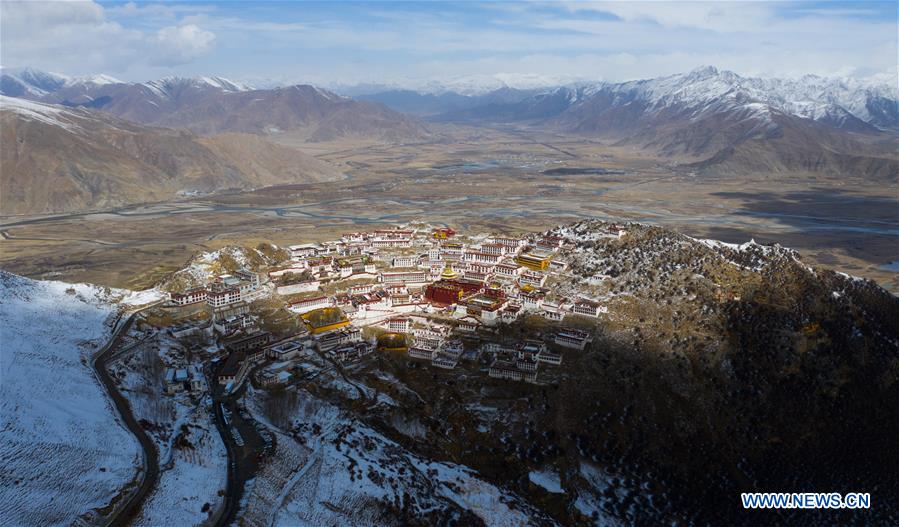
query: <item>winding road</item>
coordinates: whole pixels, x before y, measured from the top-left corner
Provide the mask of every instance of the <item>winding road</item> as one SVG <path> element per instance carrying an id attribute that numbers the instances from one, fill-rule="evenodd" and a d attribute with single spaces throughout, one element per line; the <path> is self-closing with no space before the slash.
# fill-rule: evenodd
<path id="1" fill-rule="evenodd" d="M 215 422 L 226 448 L 228 461 L 227 479 L 225 493 L 223 497 L 223 509 L 214 522 L 214 527 L 224 527 L 233 523 L 237 517 L 246 482 L 254 476 L 258 468 L 259 457 L 263 451 L 263 441 L 251 421 L 246 420 L 241 414 L 238 402 L 250 381 L 248 378 L 234 393 L 226 394 L 221 386 L 210 383 L 210 393 L 213 403 Z M 242 437 L 242 444 L 236 444 L 231 431 L 232 425 Z M 230 414 L 230 425 L 223 414 L 224 407 Z M 207 374 L 207 378 L 214 379 L 215 375 Z M 248 376 L 252 376 L 258 368 L 257 366 Z"/>
<path id="2" fill-rule="evenodd" d="M 128 402 L 119 391 L 107 369 L 107 363 L 110 351 L 118 347 L 122 338 L 131 327 L 137 314 L 136 312 L 130 314 L 126 320 L 117 327 L 107 344 L 96 354 L 92 364 L 97 376 L 104 385 L 118 412 L 124 424 L 139 441 L 143 455 L 143 469 L 140 475 L 141 480 L 137 490 L 128 495 L 123 504 L 115 509 L 107 518 L 107 526 L 123 526 L 128 525 L 138 513 L 142 504 L 148 495 L 155 487 L 158 481 L 159 473 L 158 453 L 153 442 L 134 417 Z"/>
<path id="3" fill-rule="evenodd" d="M 155 488 L 159 480 L 160 468 L 156 445 L 134 417 L 129 403 L 119 390 L 107 367 L 110 362 L 119 358 L 124 350 L 120 349 L 123 338 L 131 328 L 138 313 L 156 304 L 151 304 L 128 315 L 126 319 L 118 324 L 108 342 L 95 354 L 91 366 L 107 391 L 123 423 L 137 439 L 142 449 L 143 466 L 138 475 L 140 482 L 137 489 L 125 495 L 122 501 L 105 519 L 105 525 L 113 527 L 130 525 L 140 512 L 142 505 Z M 216 526 L 225 526 L 233 522 L 238 510 L 244 484 L 255 472 L 257 461 L 256 457 L 261 450 L 262 441 L 251 424 L 245 423 L 240 416 L 234 395 L 226 396 L 211 385 L 214 404 L 215 423 L 225 444 L 228 456 L 228 470 L 227 485 L 223 501 L 224 508 L 215 521 Z M 247 448 L 237 447 L 225 423 L 221 410 L 224 403 L 234 415 L 233 420 L 248 443 Z"/>

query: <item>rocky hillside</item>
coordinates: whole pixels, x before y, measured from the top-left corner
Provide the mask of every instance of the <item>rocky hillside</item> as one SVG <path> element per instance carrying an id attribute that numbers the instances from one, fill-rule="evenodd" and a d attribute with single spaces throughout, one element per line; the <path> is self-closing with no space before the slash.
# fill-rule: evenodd
<path id="1" fill-rule="evenodd" d="M 594 341 L 583 350 L 553 348 L 564 356 L 561 366 L 542 367 L 536 385 L 488 378 L 489 353 L 450 370 L 432 368 L 401 353 L 378 351 L 354 363 L 340 364 L 315 353 L 303 361 L 301 382 L 285 390 L 245 389 L 239 403 L 276 437 L 274 448 L 245 489 L 237 522 L 244 525 L 298 524 L 399 525 L 895 525 L 899 519 L 899 458 L 894 443 L 899 434 L 899 300 L 872 282 L 806 265 L 794 250 L 749 242 L 739 245 L 695 239 L 656 227 L 629 223 L 624 238 L 608 236 L 608 224 L 591 219 L 546 232 L 565 239 L 568 268 L 546 286 L 550 302 L 587 294 L 609 309 L 598 318 L 567 316 L 563 323 L 593 333 Z M 46 343 L 48 336 L 24 334 L 63 325 L 44 323 L 45 313 L 63 308 L 61 318 L 90 310 L 93 334 L 75 340 L 97 340 L 109 311 L 79 305 L 97 293 L 85 286 L 35 282 L 0 273 L 0 280 L 13 294 L 0 297 L 0 313 L 18 341 Z M 263 270 L 288 256 L 276 246 L 261 244 L 254 248 L 228 247 L 198 256 L 160 288 L 178 291 L 240 267 Z M 744 511 L 740 503 L 740 492 L 870 492 L 873 506 L 870 510 L 819 510 Z M 527 338 L 547 339 L 559 326 L 535 314 L 463 338 L 467 350 L 474 350 L 481 339 L 513 346 Z M 253 302 L 264 328 L 286 337 L 270 321 L 284 312 L 284 300 L 274 296 Z M 50 307 L 34 291 L 52 286 L 60 300 Z M 14 468 L 32 480 L 33 462 Z M 51 339 L 75 350 L 78 344 L 53 334 Z M 21 491 L 12 490 L 5 501 L 21 503 Z M 12 446 L 29 437 L 13 429 Z M 32 369 L 45 373 L 53 368 L 41 363 Z M 76 495 L 70 503 L 87 503 Z"/>
<path id="2" fill-rule="evenodd" d="M 339 405 L 418 455 L 463 464 L 522 498 L 558 523 L 569 525 L 686 525 L 828 524 L 852 521 L 891 525 L 899 516 L 899 459 L 893 446 L 899 423 L 899 300 L 872 282 L 805 265 L 794 250 L 752 243 L 733 245 L 690 238 L 658 228 L 633 224 L 622 240 L 601 236 L 609 225 L 590 220 L 553 230 L 575 247 L 569 273 L 550 287 L 554 299 L 587 292 L 610 308 L 600 319 L 565 320 L 595 334 L 595 342 L 583 352 L 564 351 L 564 363 L 557 371 L 542 372 L 544 383 L 537 386 L 485 378 L 485 363 L 448 372 L 425 368 L 404 357 L 379 354 L 373 364 L 346 371 L 351 382 L 388 396 L 395 404 L 377 406 L 347 399 Z M 740 507 L 740 491 L 870 491 L 878 506 L 868 511 L 790 511 L 747 513 Z M 553 331 L 555 326 L 540 317 L 531 317 L 500 328 L 495 336 L 513 343 Z"/>
<path id="3" fill-rule="evenodd" d="M 334 167 L 293 149 L 271 143 L 255 136 L 243 137 L 231 134 L 201 138 L 188 132 L 143 126 L 92 110 L 67 108 L 3 96 L 0 100 L 0 132 L 2 136 L 0 185 L 4 190 L 0 197 L 0 209 L 5 214 L 27 214 L 83 210 L 170 199 L 182 195 L 283 184 L 337 179 L 342 176 Z"/>
<path id="4" fill-rule="evenodd" d="M 570 431 L 580 454 L 608 460 L 617 470 L 632 462 L 634 480 L 663 491 L 664 499 L 648 501 L 658 512 L 698 523 L 746 521 L 734 498 L 742 491 L 879 488 L 884 500 L 872 518 L 896 518 L 898 504 L 886 497 L 896 495 L 899 457 L 888 445 L 897 432 L 899 392 L 899 300 L 873 283 L 805 265 L 794 251 L 749 243 L 738 246 L 692 239 L 657 228 L 633 226 L 624 241 L 594 240 L 600 222 L 583 222 L 556 231 L 576 243 L 578 255 L 573 263 L 573 284 L 591 285 L 610 305 L 610 318 L 603 328 L 609 349 L 600 349 L 593 370 L 602 380 L 583 378 L 559 389 L 570 398 L 579 394 L 584 404 L 570 406 L 561 422 L 592 424 L 584 429 Z M 776 523 L 803 523 L 814 516 L 783 513 Z M 633 507 L 632 518 L 640 518 L 642 507 Z"/>
<path id="5" fill-rule="evenodd" d="M 192 288 L 206 285 L 209 281 L 222 274 L 229 274 L 239 270 L 247 270 L 255 272 L 261 272 L 270 267 L 289 259 L 289 250 L 270 244 L 259 244 L 256 248 L 237 246 L 227 246 L 221 249 L 196 255 L 190 259 L 186 267 L 172 274 L 158 287 L 162 290 L 169 292 L 182 292 Z"/>

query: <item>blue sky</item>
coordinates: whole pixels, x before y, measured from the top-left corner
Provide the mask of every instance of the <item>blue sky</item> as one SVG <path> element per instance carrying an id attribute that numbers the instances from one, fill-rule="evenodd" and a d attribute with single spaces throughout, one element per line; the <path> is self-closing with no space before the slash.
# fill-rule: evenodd
<path id="1" fill-rule="evenodd" d="M 255 82 L 308 82 L 328 86 L 366 82 L 420 85 L 431 80 L 499 78 L 519 83 L 589 79 L 623 80 L 675 73 L 708 64 L 750 75 L 795 76 L 805 74 L 862 76 L 895 71 L 897 59 L 897 2 L 539 2 L 517 3 L 491 2 L 156 2 L 2 2 L 0 62 L 6 67 L 30 66 L 73 75 L 104 73 L 126 80 L 143 80 L 168 75 L 218 75 Z"/>

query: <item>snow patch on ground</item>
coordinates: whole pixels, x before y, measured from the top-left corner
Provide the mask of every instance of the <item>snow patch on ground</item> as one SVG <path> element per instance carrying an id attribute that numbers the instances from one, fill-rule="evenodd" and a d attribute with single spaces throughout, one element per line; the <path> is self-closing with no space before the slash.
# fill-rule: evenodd
<path id="1" fill-rule="evenodd" d="M 168 297 L 167 294 L 154 288 L 142 291 L 130 291 L 120 300 L 120 304 L 129 307 L 138 307 L 160 301 Z"/>
<path id="2" fill-rule="evenodd" d="M 588 484 L 588 489 L 579 491 L 578 496 L 574 503 L 575 508 L 586 517 L 591 518 L 594 526 L 616 526 L 622 524 L 604 510 L 604 505 L 608 500 L 617 501 L 623 500 L 626 496 L 626 492 L 620 488 L 616 489 L 612 482 L 614 478 L 601 469 L 583 462 L 579 468 L 579 474 Z M 609 488 L 614 490 L 614 497 L 607 498 Z"/>
<path id="3" fill-rule="evenodd" d="M 550 493 L 564 493 L 559 475 L 552 471 L 533 471 L 529 472 L 529 480 L 533 483 L 543 488 Z"/>

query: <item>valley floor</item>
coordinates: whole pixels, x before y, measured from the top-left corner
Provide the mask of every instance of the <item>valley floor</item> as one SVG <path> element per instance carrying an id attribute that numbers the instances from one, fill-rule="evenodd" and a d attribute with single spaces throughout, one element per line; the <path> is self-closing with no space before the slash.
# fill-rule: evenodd
<path id="1" fill-rule="evenodd" d="M 285 244 L 300 238 L 312 241 L 334 238 L 335 233 L 419 219 L 466 229 L 513 231 L 538 230 L 583 217 L 639 221 L 669 227 L 689 235 L 740 243 L 753 239 L 761 243 L 779 243 L 799 250 L 809 262 L 872 279 L 894 292 L 899 291 L 899 257 L 899 200 L 894 189 L 862 180 L 805 174 L 736 177 L 693 176 L 633 151 L 576 138 L 508 130 L 481 131 L 450 130 L 444 140 L 424 144 L 380 145 L 354 143 L 294 144 L 350 173 L 351 178 L 338 184 L 313 184 L 267 188 L 252 192 L 218 195 L 171 203 L 129 207 L 99 213 L 0 218 L 0 267 L 28 276 L 90 282 L 141 289 L 183 265 L 188 255 L 234 243 L 247 244 L 264 240 Z M 560 167 L 602 169 L 608 173 L 558 173 Z"/>

